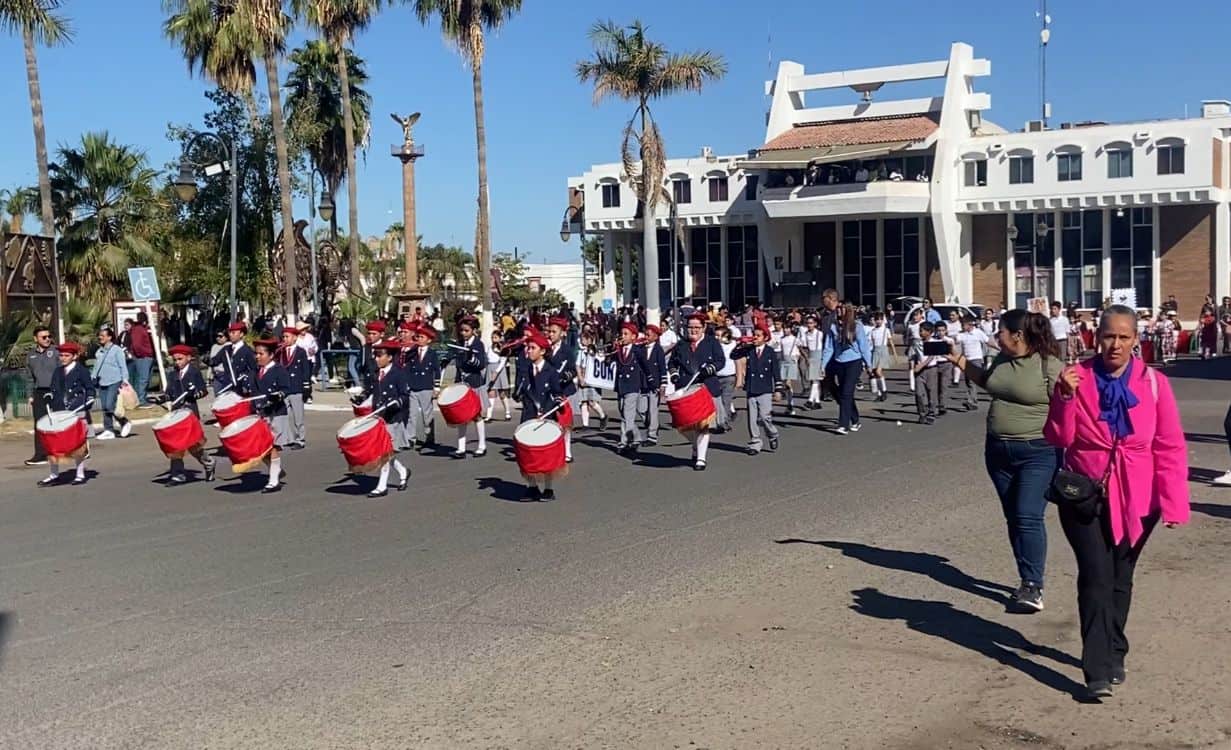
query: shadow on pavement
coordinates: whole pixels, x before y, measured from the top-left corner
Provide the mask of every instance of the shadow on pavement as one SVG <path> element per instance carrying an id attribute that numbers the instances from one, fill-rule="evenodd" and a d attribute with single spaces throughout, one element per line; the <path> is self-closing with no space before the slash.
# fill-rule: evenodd
<path id="1" fill-rule="evenodd" d="M 1202 443 L 1224 445 L 1228 442 L 1224 434 L 1200 433 L 1185 433 L 1185 438 L 1187 442 L 1196 443 Z"/>
<path id="2" fill-rule="evenodd" d="M 497 477 L 477 477 L 478 488 L 484 490 L 491 490 L 491 497 L 501 500 L 513 502 L 529 502 L 525 496 L 526 490 L 526 485 L 510 481 Z"/>
<path id="3" fill-rule="evenodd" d="M 809 544 L 837 550 L 844 555 L 874 566 L 920 574 L 948 587 L 988 599 L 999 604 L 1009 604 L 1009 595 L 1014 591 L 1011 587 L 973 577 L 951 564 L 948 558 L 933 554 L 880 548 L 853 542 L 835 541 L 816 541 L 790 538 L 774 541 L 778 544 Z"/>
<path id="4" fill-rule="evenodd" d="M 859 614 L 885 620 L 902 620 L 910 630 L 939 638 L 972 651 L 1018 671 L 1055 690 L 1068 693 L 1076 698 L 1083 695 L 1085 690 L 1082 685 L 1049 667 L 1034 662 L 1014 652 L 1019 650 L 1068 665 L 1077 663 L 1071 656 L 1050 647 L 1034 644 L 1014 629 L 955 608 L 950 603 L 892 596 L 871 588 L 853 590 L 854 602 L 849 607 Z"/>
<path id="5" fill-rule="evenodd" d="M 1193 482 L 1200 482 L 1210 484 L 1216 478 L 1223 475 L 1224 471 L 1189 466 L 1188 481 Z"/>
<path id="6" fill-rule="evenodd" d="M 1231 506 L 1209 503 L 1195 502 L 1191 504 L 1191 510 L 1218 518 L 1231 519 Z"/>
<path id="7" fill-rule="evenodd" d="M 375 488 L 377 479 L 374 477 L 369 480 L 363 482 L 347 479 L 326 487 L 325 492 L 331 494 L 336 494 L 350 496 L 366 496 L 367 493 Z M 396 476 L 394 476 L 394 484 L 389 489 L 396 489 Z"/>
<path id="8" fill-rule="evenodd" d="M 0 611 L 0 666 L 3 665 L 4 650 L 12 625 L 15 620 L 14 613 L 6 611 Z"/>

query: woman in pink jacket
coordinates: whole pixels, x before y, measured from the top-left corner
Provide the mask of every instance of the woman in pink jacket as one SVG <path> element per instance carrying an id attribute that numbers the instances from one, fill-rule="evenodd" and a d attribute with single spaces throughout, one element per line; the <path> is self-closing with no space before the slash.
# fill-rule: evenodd
<path id="1" fill-rule="evenodd" d="M 1083 645 L 1081 662 L 1091 699 L 1110 697 L 1113 685 L 1124 683 L 1128 644 L 1124 631 L 1131 599 L 1133 570 L 1147 538 L 1160 519 L 1169 529 L 1189 519 L 1186 444 L 1176 402 L 1168 380 L 1131 355 L 1137 339 L 1135 311 L 1116 304 L 1101 317 L 1097 338 L 1100 355 L 1065 370 L 1056 386 L 1044 432 L 1047 441 L 1064 450 L 1063 467 L 1100 481 L 1107 474 L 1106 501 L 1095 518 L 1086 517 L 1061 503 L 1059 518 L 1078 563 L 1078 601 Z"/>

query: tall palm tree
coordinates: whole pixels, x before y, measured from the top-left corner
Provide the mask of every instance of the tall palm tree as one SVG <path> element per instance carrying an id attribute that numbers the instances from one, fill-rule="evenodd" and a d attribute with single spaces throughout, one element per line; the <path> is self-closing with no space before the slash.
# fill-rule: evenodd
<path id="1" fill-rule="evenodd" d="M 7 215 L 8 219 L 0 222 L 0 230 L 12 234 L 21 234 L 23 230 L 24 219 L 29 214 L 39 210 L 40 198 L 39 192 L 36 188 L 24 187 L 17 187 L 12 189 L 0 189 L 0 214 Z"/>
<path id="2" fill-rule="evenodd" d="M 91 301 L 109 303 L 117 288 L 123 284 L 129 267 L 152 264 L 154 251 L 135 229 L 148 215 L 156 198 L 155 183 L 158 173 L 150 169 L 144 152 L 116 142 L 105 132 L 83 134 L 80 145 L 59 147 L 55 163 L 49 165 L 55 223 L 61 235 L 60 251 L 64 259 L 64 274 L 72 289 Z"/>
<path id="3" fill-rule="evenodd" d="M 357 32 L 367 27 L 374 16 L 390 0 L 291 0 L 297 15 L 307 20 L 310 25 L 319 30 L 325 39 L 337 50 L 345 50 Z M 348 195 L 348 227 L 351 293 L 363 294 L 359 256 L 359 231 L 358 222 L 355 120 L 349 76 L 349 55 L 338 54 L 337 59 L 338 76 L 341 94 Z"/>
<path id="4" fill-rule="evenodd" d="M 292 66 L 285 83 L 287 120 L 325 179 L 325 190 L 331 199 L 336 198 L 337 187 L 349 176 L 341 85 L 338 73 L 336 47 L 323 40 L 310 40 L 288 56 Z M 364 87 L 368 81 L 364 61 L 348 50 L 347 55 L 348 80 L 353 132 L 360 134 L 359 146 L 366 150 L 370 125 L 371 96 Z M 332 238 L 336 241 L 336 214 L 330 221 Z"/>
<path id="5" fill-rule="evenodd" d="M 285 39 L 291 27 L 291 18 L 285 13 L 283 0 L 163 0 L 163 9 L 170 14 L 164 25 L 164 34 L 179 46 L 192 71 L 198 72 L 223 88 L 244 95 L 255 127 L 257 112 L 252 92 L 256 77 L 256 58 L 263 60 L 270 103 L 271 125 L 274 136 L 280 197 L 282 231 L 290 238 L 293 231 L 293 198 L 285 124 L 282 113 L 278 60 L 285 51 Z M 284 274 L 284 306 L 289 319 L 297 314 L 296 296 L 297 272 L 294 253 L 287 253 Z"/>
<path id="6" fill-rule="evenodd" d="M 444 289 L 447 281 L 451 280 L 457 290 L 469 289 L 473 280 L 473 257 L 461 248 L 438 244 L 419 248 L 418 261 L 419 285 L 428 294 L 438 297 Z"/>
<path id="7" fill-rule="evenodd" d="M 491 330 L 492 325 L 490 217 L 487 172 L 487 162 L 482 70 L 486 48 L 485 34 L 502 26 L 521 9 L 522 0 L 415 0 L 415 9 L 420 22 L 426 23 L 433 18 L 439 18 L 442 33 L 448 41 L 456 46 L 471 69 L 475 120 L 478 173 L 478 200 L 476 226 L 475 257 L 477 261 L 484 330 Z"/>
<path id="8" fill-rule="evenodd" d="M 596 23 L 589 32 L 595 49 L 593 58 L 577 62 L 576 72 L 581 83 L 593 81 L 595 105 L 609 97 L 636 102 L 637 106 L 624 129 L 621 151 L 625 176 L 635 187 L 642 206 L 642 266 L 648 279 L 640 286 L 648 317 L 656 323 L 659 317 L 658 266 L 655 209 L 659 200 L 671 200 L 663 192 L 666 147 L 650 111 L 649 102 L 682 91 L 700 91 L 706 81 L 720 78 L 726 71 L 726 63 L 720 55 L 707 51 L 671 53 L 660 43 L 646 39 L 644 24 L 637 20 L 627 27 L 607 21 Z M 633 141 L 639 145 L 639 164 L 633 153 Z"/>

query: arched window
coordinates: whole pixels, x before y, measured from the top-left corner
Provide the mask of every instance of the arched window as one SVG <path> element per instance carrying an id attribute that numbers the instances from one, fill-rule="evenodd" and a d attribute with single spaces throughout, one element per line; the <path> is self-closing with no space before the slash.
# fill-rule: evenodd
<path id="1" fill-rule="evenodd" d="M 685 173 L 674 173 L 670 175 L 673 200 L 678 205 L 687 204 L 691 203 L 691 179 L 689 175 Z"/>
<path id="2" fill-rule="evenodd" d="M 1181 138 L 1168 137 L 1156 140 L 1157 164 L 1157 175 L 1165 175 L 1185 174 L 1185 140 Z"/>
<path id="3" fill-rule="evenodd" d="M 1034 180 L 1034 151 L 1027 148 L 1015 148 L 1008 151 L 1007 156 L 1009 171 L 1009 184 L 1032 184 Z"/>
<path id="4" fill-rule="evenodd" d="M 708 198 L 711 203 L 723 203 L 727 202 L 729 197 L 728 186 L 728 174 L 724 171 L 718 170 L 714 170 L 707 173 L 704 178 L 708 187 Z"/>
<path id="5" fill-rule="evenodd" d="M 620 186 L 618 180 L 614 178 L 609 177 L 599 180 L 599 188 L 601 192 L 601 204 L 603 208 L 618 208 L 620 205 Z"/>
<path id="6" fill-rule="evenodd" d="M 967 187 L 987 186 L 987 161 L 986 154 L 982 152 L 968 152 L 961 157 L 964 164 L 964 180 L 963 184 Z"/>
<path id="7" fill-rule="evenodd" d="M 1107 162 L 1107 175 L 1109 179 L 1115 179 L 1133 177 L 1133 145 L 1126 141 L 1115 141 L 1105 145 L 1103 149 Z"/>
<path id="8" fill-rule="evenodd" d="M 1055 149 L 1055 154 L 1057 165 L 1057 179 L 1061 182 L 1078 181 L 1082 180 L 1082 147 L 1078 145 L 1065 145 Z"/>

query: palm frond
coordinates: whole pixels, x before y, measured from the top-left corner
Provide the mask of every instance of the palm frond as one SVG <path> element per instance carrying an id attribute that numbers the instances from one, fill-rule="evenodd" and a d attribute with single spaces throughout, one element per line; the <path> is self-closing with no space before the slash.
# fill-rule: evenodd
<path id="1" fill-rule="evenodd" d="M 707 80 L 714 80 L 723 76 L 727 69 L 725 61 L 720 56 L 707 51 L 670 55 L 656 73 L 652 83 L 653 94 L 655 98 L 682 91 L 700 91 Z"/>
<path id="2" fill-rule="evenodd" d="M 70 42 L 73 36 L 73 29 L 67 17 L 56 12 L 62 7 L 62 0 L 0 0 L 0 29 L 15 35 L 24 35 L 28 29 L 37 44 L 44 46 L 56 46 Z"/>

